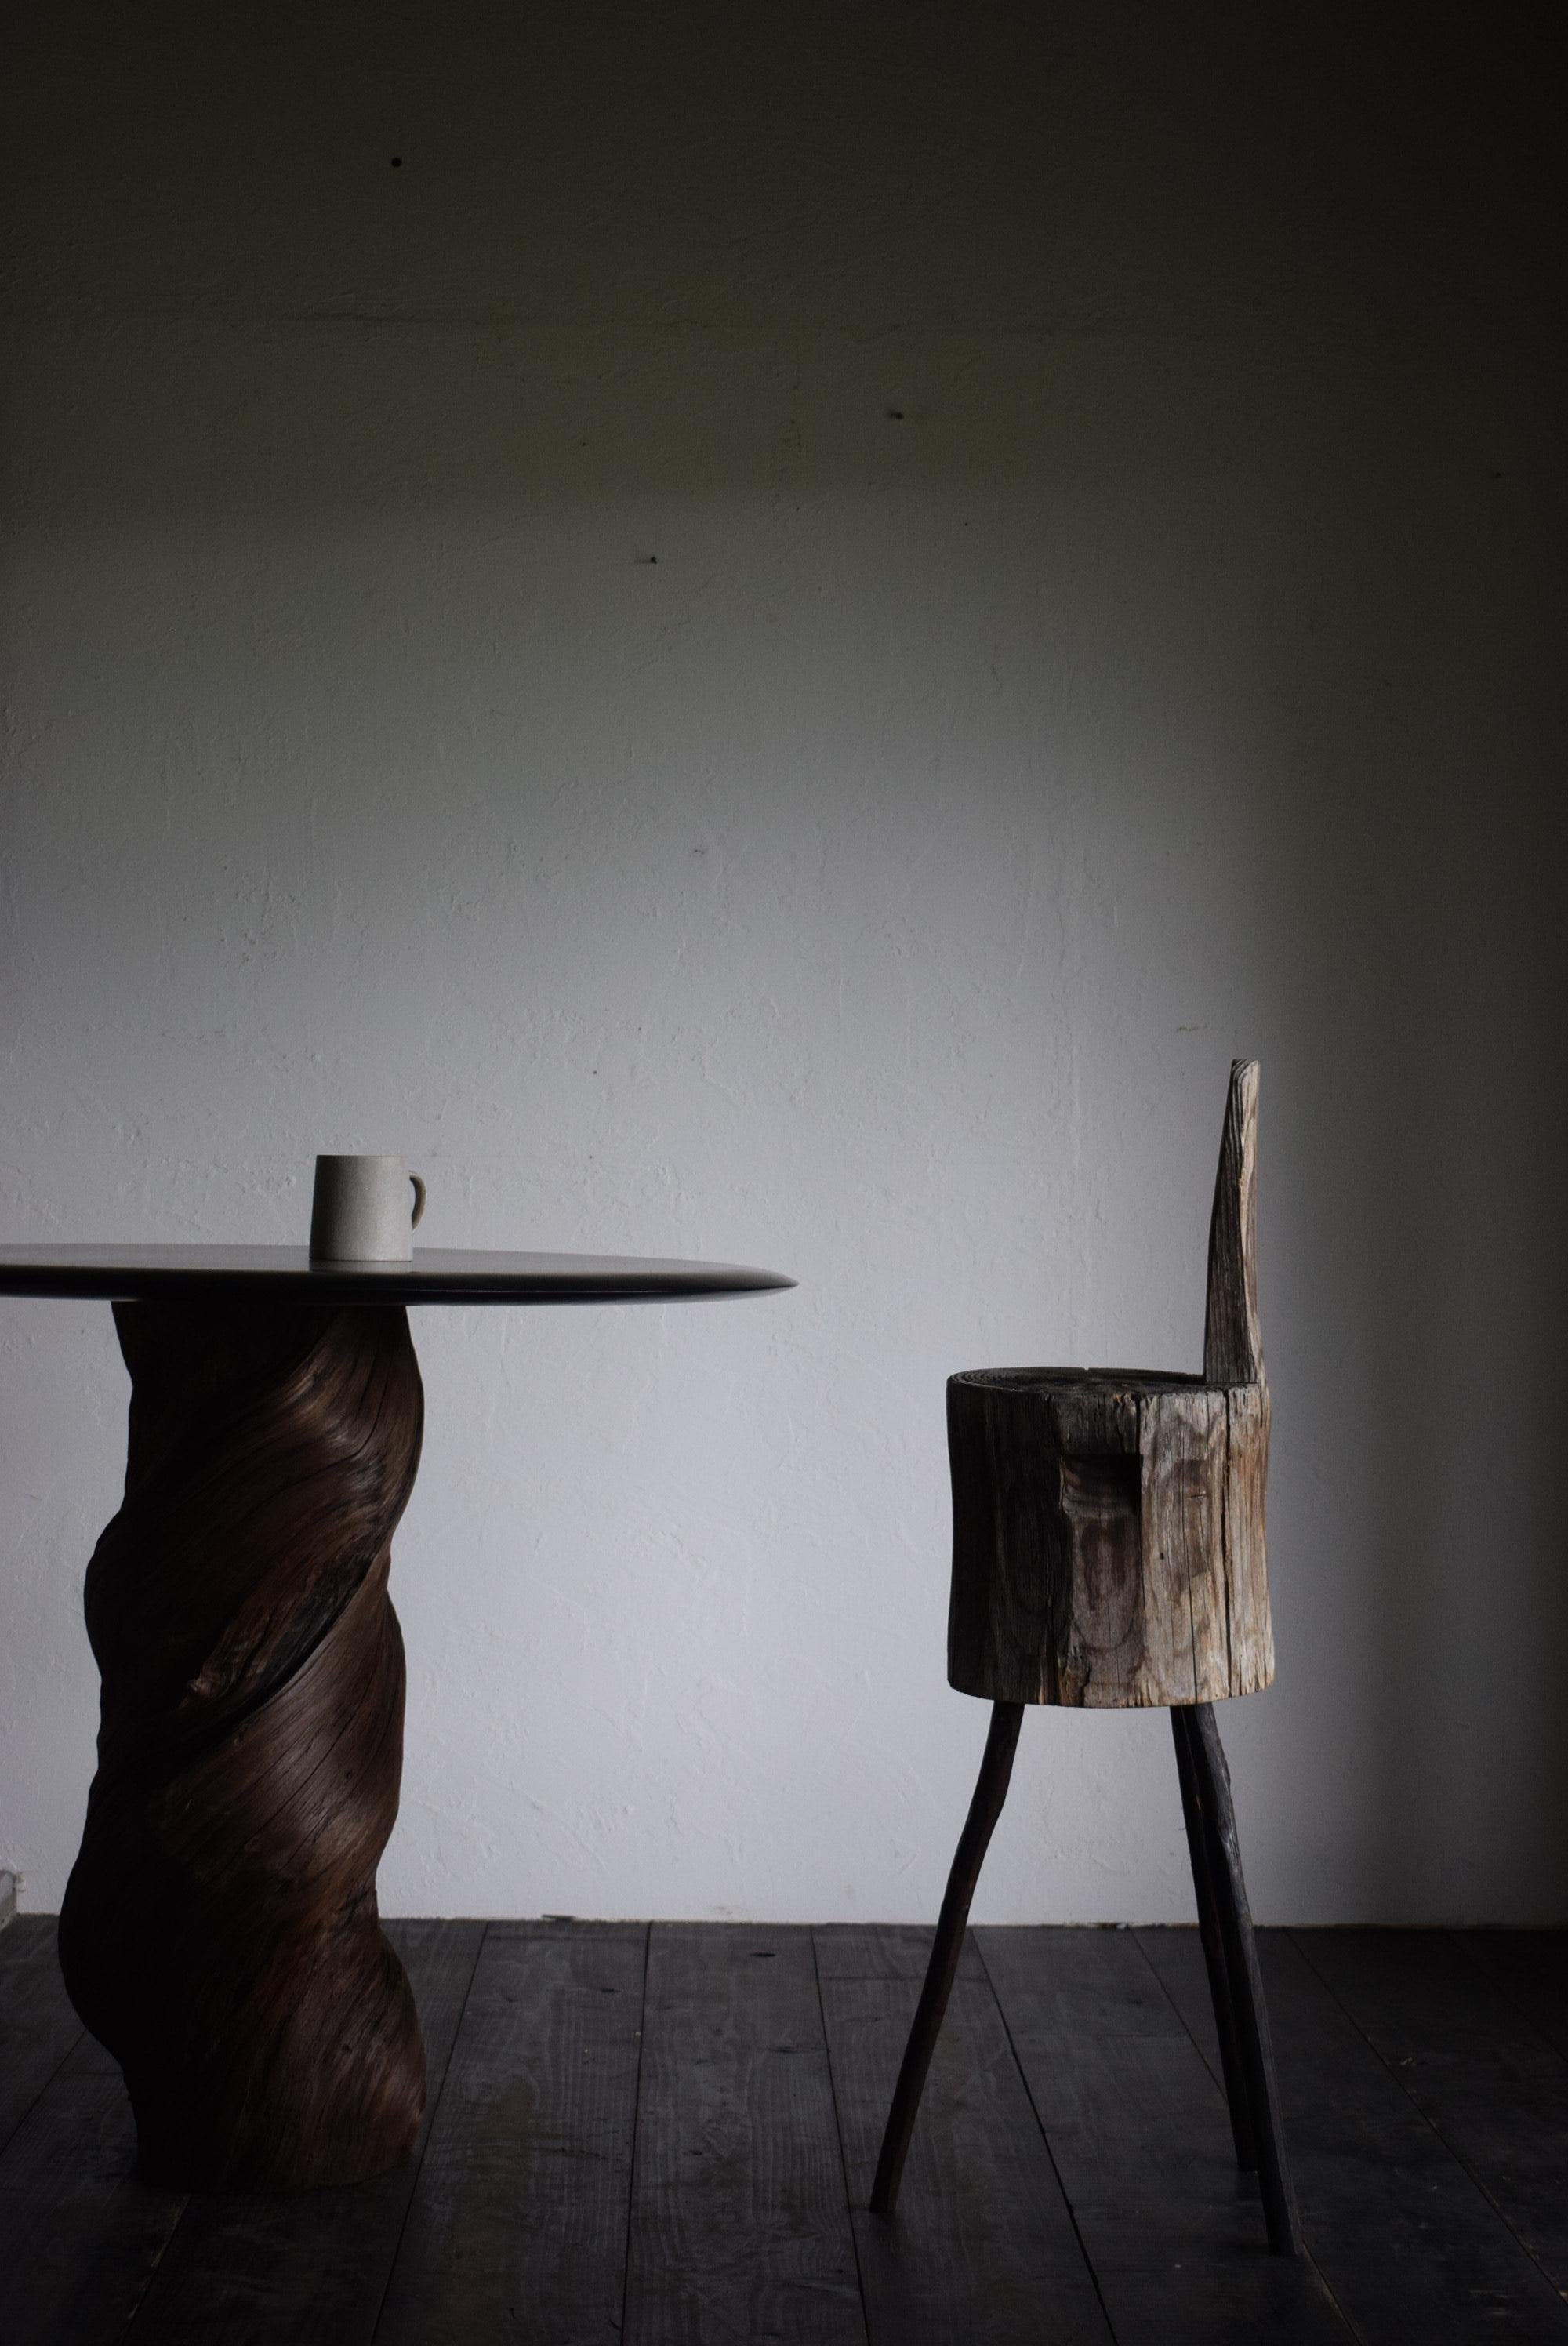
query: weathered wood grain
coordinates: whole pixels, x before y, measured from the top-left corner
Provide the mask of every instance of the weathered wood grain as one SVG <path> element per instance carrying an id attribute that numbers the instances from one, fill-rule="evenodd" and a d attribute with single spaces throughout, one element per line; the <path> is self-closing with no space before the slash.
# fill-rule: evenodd
<path id="1" fill-rule="evenodd" d="M 1217 2023 L 1225 2028 L 1238 2060 L 1247 2113 L 1247 2129 L 1254 2149 L 1271 2249 L 1280 2255 L 1299 2255 L 1301 2244 L 1298 2216 L 1287 2158 L 1269 2024 L 1242 1868 L 1227 1765 L 1212 1707 L 1207 1704 L 1182 1708 L 1172 1713 L 1176 1742 L 1186 1747 L 1182 1792 L 1193 1839 L 1193 1870 L 1201 1912 L 1211 1899 L 1225 1979 L 1209 1970 Z M 1237 2106 L 1232 2102 L 1233 2131 L 1239 2133 Z"/>
<path id="2" fill-rule="evenodd" d="M 1221 1890 L 1217 1875 L 1224 1856 L 1212 1844 L 1205 1813 L 1201 1782 L 1186 1723 L 1191 1711 L 1178 1708 L 1170 1713 L 1189 1857 L 1198 1912 L 1198 1928 L 1208 1979 L 1223 2079 L 1229 2111 L 1238 2168 L 1253 2172 L 1257 2168 L 1257 2145 L 1247 2071 L 1243 2063 L 1220 1904 Z"/>
<path id="3" fill-rule="evenodd" d="M 1481 1966 L 1515 2007 L 1559 2052 L 1568 2055 L 1568 1931 L 1476 1929 L 1451 1933 L 1451 1942 L 1466 1961 Z"/>
<path id="4" fill-rule="evenodd" d="M 210 2192 L 191 2198 L 137 2314 L 134 2346 L 370 2346 L 429 2131 L 429 2118 L 410 2161 L 363 2182 L 304 2193 Z M 433 2102 L 441 2088 L 485 1930 L 480 1922 L 418 1921 L 386 1925 L 413 1988 L 426 2045 Z"/>
<path id="5" fill-rule="evenodd" d="M 4 2147 L 83 2034 L 80 2022 L 70 2004 L 58 1971 L 55 1917 L 28 1915 L 14 1920 L 0 1943 L 0 2150 Z"/>
<path id="6" fill-rule="evenodd" d="M 752 2346 L 767 2340 L 795 2346 L 864 2346 L 866 2339 L 809 1932 L 802 1928 L 656 1924 L 651 1931 L 627 2280 L 626 2346 Z"/>
<path id="7" fill-rule="evenodd" d="M 1405 2091 L 1447 2143 L 1561 2295 L 1568 2291 L 1568 2060 L 1507 1997 L 1485 1968 L 1473 1965 L 1445 1934 L 1426 1931 L 1340 1929 L 1301 1932 L 1292 1941 Z"/>
<path id="8" fill-rule="evenodd" d="M 1265 1380 L 1257 1299 L 1257 1137 L 1260 1071 L 1257 1061 L 1233 1063 L 1212 1209 L 1208 1248 L 1204 1371 L 1206 1383 L 1222 1388 L 1261 1384 Z"/>
<path id="9" fill-rule="evenodd" d="M 502 2341 L 614 2340 L 622 2319 L 647 1932 L 645 1924 L 490 1925 L 390 2282 L 375 2346 L 502 2346 Z"/>
<path id="10" fill-rule="evenodd" d="M 797 2219 L 809 2273 L 833 2221 L 852 2225 L 871 2346 L 1006 2346 L 1107 2336 L 1085 2274 L 1093 2269 L 1119 2346 L 1263 2346 L 1351 2340 L 1309 2268 L 1264 2253 L 1256 2194 L 1231 2164 L 1204 1958 L 1195 1931 L 979 1932 L 955 1984 L 895 2219 L 871 2218 L 864 2205 L 878 2132 L 912 2011 L 925 1948 L 908 1930 L 824 1930 L 817 1938 L 833 2094 L 796 2090 L 785 2123 L 768 2073 L 799 2066 L 795 1978 L 779 1997 L 779 1933 L 696 1928 L 729 1944 L 728 1986 L 684 1962 L 664 1971 L 687 2047 L 684 2138 L 705 2156 L 654 2162 L 647 2188 L 676 2207 L 644 2219 L 645 2310 L 677 2335 L 707 2340 L 813 2338 L 820 2300 L 779 2298 Z M 615 2341 L 628 2196 L 626 2014 L 592 1960 L 522 1953 L 467 2009 L 464 2063 L 435 2098 L 479 1924 L 389 1924 L 415 1984 L 429 2042 L 434 2112 L 402 2258 L 392 2259 L 412 2170 L 314 2195 L 180 2197 L 138 2179 L 132 2116 L 116 2065 L 82 2037 L 0 2153 L 0 2336 L 21 2346 L 356 2346 L 382 2324 L 378 2341 Z M 1545 2274 L 1561 2193 L 1554 2146 L 1561 2057 L 1528 2035 L 1568 2009 L 1563 1933 L 1263 1933 L 1259 1937 L 1310 2250 L 1361 2346 L 1448 2346 L 1568 2339 L 1568 2306 Z M 571 1938 L 639 1943 L 644 1926 L 495 1925 L 491 1946 Z M 0 1947 L 0 2036 L 24 2041 L 30 1965 Z M 987 1948 L 1050 2140 L 1049 2150 L 976 1949 Z M 596 2286 L 589 2233 L 602 2218 L 602 2270 Z M 43 1948 L 48 1924 L 24 1917 L 24 1938 Z"/>
<path id="11" fill-rule="evenodd" d="M 935 1936 L 931 1926 L 908 1924 L 820 1924 L 813 1927 L 812 1936 L 820 1980 L 895 1980 L 919 1982 L 925 1976 Z M 954 1975 L 956 1981 L 984 1983 L 985 1974 L 971 1934 L 966 1933 Z"/>
<path id="12" fill-rule="evenodd" d="M 1231 1691 L 1256 1691 L 1272 1683 L 1276 1666 L 1267 1575 L 1266 1492 L 1272 1406 L 1268 1385 L 1261 1382 L 1226 1389 L 1227 1450 L 1225 1494 L 1224 1546 L 1227 1643 Z"/>
<path id="13" fill-rule="evenodd" d="M 387 1593 L 391 1536 L 412 1486 L 423 1420 L 420 1380 L 402 1309 L 300 1310 L 144 1303 L 115 1307 L 132 1385 L 126 1498 L 88 1565 L 85 1611 L 103 1683 L 97 1772 L 60 1923 L 60 1963 L 77 2013 L 125 2068 L 146 2176 L 186 2188 L 297 2188 L 349 2182 L 382 2171 L 407 2154 L 419 2128 L 425 2088 L 417 2017 L 406 1978 L 376 1921 L 375 1868 L 398 1810 L 404 1671 L 401 1637 Z"/>
<path id="14" fill-rule="evenodd" d="M 33 2105 L 0 2157 L 0 2334 L 30 2346 L 118 2346 L 187 2204 L 183 2193 L 145 2181 L 137 2172 L 136 2128 L 119 2070 L 103 2048 L 84 2034 Z"/>
<path id="15" fill-rule="evenodd" d="M 1141 1528 L 1145 1570 L 1145 1650 L 1141 1686 L 1150 1698 L 1166 1703 L 1209 1702 L 1231 1693 L 1223 1528 L 1227 1462 L 1225 1394 L 1200 1389 L 1186 1392 L 1145 1395 L 1139 1402 L 1139 1432 L 1143 1473 Z"/>
<path id="16" fill-rule="evenodd" d="M 1034 2346 L 1043 2337 L 1072 2346 L 1110 2346 L 1110 2330 L 979 1957 L 973 1974 L 954 1984 L 894 2217 L 873 2216 L 866 2204 L 881 2127 L 915 2002 L 914 1981 L 903 1977 L 821 1976 L 824 2013 L 871 2346 Z"/>
<path id="17" fill-rule="evenodd" d="M 1480 2337 L 1505 2339 L 1523 2346 L 1568 2340 L 1568 2309 L 1478 2185 L 1292 1943 L 1315 1935 L 1265 1930 L 1257 1934 L 1301 2217 L 1309 2252 L 1362 2346 L 1467 2346 Z M 1202 1954 L 1195 1933 L 1169 1930 L 1135 1934 L 1218 2075 Z"/>
<path id="18" fill-rule="evenodd" d="M 1348 2346 L 1351 2336 L 1310 2262 L 1266 2252 L 1255 2180 L 1237 2174 L 1223 2094 L 1130 1932 L 982 1927 L 974 1934 L 1120 2346 L 1165 2346 L 1191 2340 L 1206 2346 L 1254 2346 L 1264 2339 Z"/>
<path id="19" fill-rule="evenodd" d="M 932 2053 L 963 1950 L 969 1912 L 981 1867 L 1006 1797 L 1023 1716 L 1022 1705 L 994 1705 L 979 1776 L 948 1880 L 926 1973 L 891 2106 L 870 2201 L 873 2214 L 890 2215 L 896 2203 L 902 2169 Z"/>
<path id="20" fill-rule="evenodd" d="M 965 1372 L 950 1379 L 947 1396 L 954 1529 L 948 1674 L 955 1688 L 988 1700 L 1102 1708 L 1201 1703 L 1256 1691 L 1272 1679 L 1274 1658 L 1266 1575 L 1265 1503 L 1269 1413 L 1257 1325 L 1256 1253 L 1257 1065 L 1233 1067 L 1211 1228 L 1205 1374 L 1030 1367 Z"/>

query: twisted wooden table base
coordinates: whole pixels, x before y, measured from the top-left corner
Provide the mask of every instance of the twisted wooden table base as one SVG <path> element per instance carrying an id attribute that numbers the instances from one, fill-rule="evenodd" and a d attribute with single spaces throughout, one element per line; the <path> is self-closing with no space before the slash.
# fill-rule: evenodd
<path id="1" fill-rule="evenodd" d="M 412 2146 L 423 2116 L 423 2053 L 409 1983 L 378 1925 L 374 1872 L 398 1811 L 404 1684 L 402 1642 L 387 1592 L 391 1536 L 412 1488 L 423 1428 L 423 1390 L 402 1308 L 283 1309 L 219 1303 L 116 1305 L 117 1328 L 133 1383 L 126 1496 L 87 1568 L 86 1619 L 103 1682 L 97 1772 L 59 1927 L 62 1968 L 76 2011 L 125 2069 L 146 2173 L 181 2187 L 290 2190 L 360 2179 L 396 2163 Z"/>

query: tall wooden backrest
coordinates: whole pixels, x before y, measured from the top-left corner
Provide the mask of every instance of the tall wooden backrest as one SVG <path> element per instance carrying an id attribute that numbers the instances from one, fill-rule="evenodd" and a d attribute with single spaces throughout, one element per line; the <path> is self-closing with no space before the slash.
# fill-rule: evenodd
<path id="1" fill-rule="evenodd" d="M 1257 1316 L 1256 1251 L 1257 1062 L 1232 1066 L 1209 1238 L 1204 1369 L 1200 1376 L 1138 1371 L 1035 1368 L 965 1372 L 948 1381 L 948 1420 L 953 1500 L 953 1558 L 949 1642 L 949 1680 L 957 1689 L 994 1701 L 1115 1707 L 1188 1705 L 1255 1691 L 1270 1683 L 1275 1668 L 1266 1569 L 1265 1503 L 1270 1410 Z"/>

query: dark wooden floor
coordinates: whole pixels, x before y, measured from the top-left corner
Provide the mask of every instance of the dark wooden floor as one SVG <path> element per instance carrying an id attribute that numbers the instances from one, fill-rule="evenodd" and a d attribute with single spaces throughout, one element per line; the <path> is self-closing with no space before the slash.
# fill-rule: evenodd
<path id="1" fill-rule="evenodd" d="M 968 1944 L 894 2221 L 873 2219 L 864 2207 L 881 2126 L 922 1966 L 927 1934 L 908 1929 L 420 1923 L 392 1926 L 415 1983 L 430 2048 L 431 2111 L 416 2163 L 368 2187 L 290 2200 L 173 2196 L 135 2179 L 131 2118 L 115 2066 L 78 2028 L 57 1980 L 50 1923 L 25 1917 L 0 1934 L 0 2334 L 13 2346 L 295 2341 L 310 2346 L 488 2346 L 488 2341 L 599 2341 L 1003 2346 L 1003 2341 L 1409 2341 L 1568 2339 L 1568 1934 L 1264 1933 L 1263 1954 L 1309 2259 L 1297 2265 L 1268 2257 L 1256 2195 L 1236 2178 L 1195 1933 L 982 1928 Z"/>

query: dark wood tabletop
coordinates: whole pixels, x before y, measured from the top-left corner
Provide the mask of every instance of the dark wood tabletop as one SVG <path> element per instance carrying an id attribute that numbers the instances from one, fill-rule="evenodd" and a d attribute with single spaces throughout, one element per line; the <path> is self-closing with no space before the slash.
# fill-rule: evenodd
<path id="1" fill-rule="evenodd" d="M 305 1247 L 188 1245 L 42 1244 L 0 1246 L 0 1295 L 139 1300 L 219 1296 L 331 1303 L 547 1304 L 672 1300 L 742 1295 L 790 1289 L 793 1280 L 770 1270 L 738 1265 L 650 1258 L 417 1248 L 410 1262 L 312 1262 Z"/>

